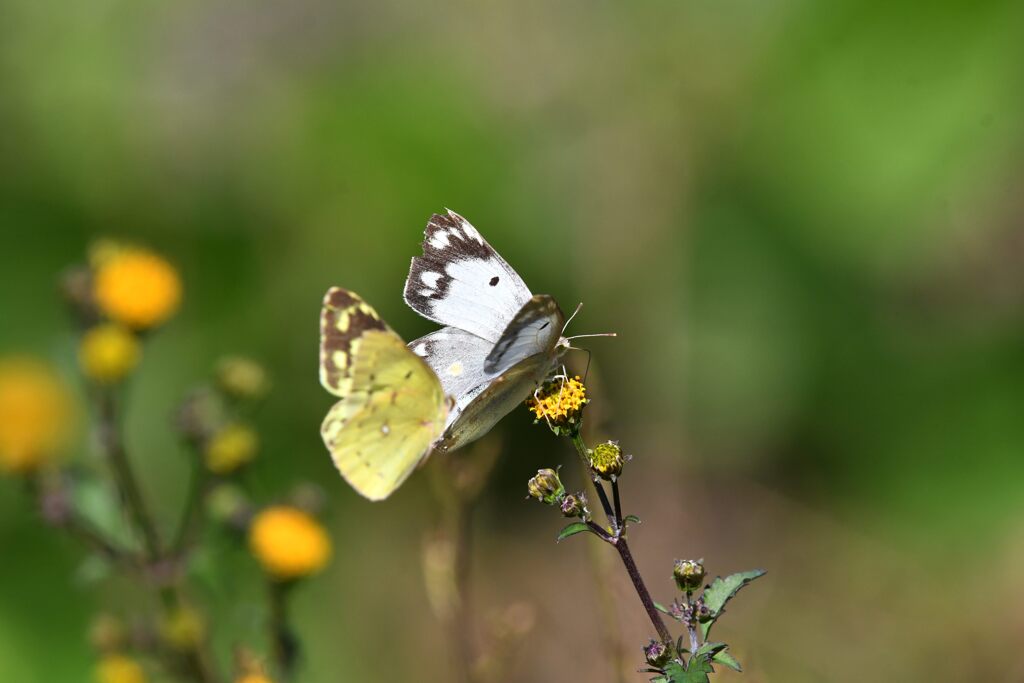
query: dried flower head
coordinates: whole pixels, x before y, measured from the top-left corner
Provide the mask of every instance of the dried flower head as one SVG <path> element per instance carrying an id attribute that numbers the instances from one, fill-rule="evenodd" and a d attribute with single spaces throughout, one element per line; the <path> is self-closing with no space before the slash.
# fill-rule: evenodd
<path id="1" fill-rule="evenodd" d="M 590 453 L 590 462 L 592 471 L 605 480 L 609 480 L 620 475 L 626 458 L 622 455 L 622 451 L 617 441 L 609 441 L 597 445 Z"/>
<path id="2" fill-rule="evenodd" d="M 122 654 L 111 654 L 105 656 L 98 662 L 94 674 L 94 680 L 98 683 L 146 683 L 147 679 L 144 670 L 139 662 L 132 658 Z"/>
<path id="3" fill-rule="evenodd" d="M 672 650 L 669 646 L 662 642 L 652 639 L 647 646 L 642 647 L 645 657 L 648 664 L 656 669 L 660 669 L 670 662 L 672 658 Z"/>
<path id="4" fill-rule="evenodd" d="M 562 500 L 565 490 L 556 470 L 548 468 L 539 470 L 536 475 L 528 481 L 528 491 L 530 496 L 548 505 L 554 505 Z"/>
<path id="5" fill-rule="evenodd" d="M 680 590 L 686 592 L 692 592 L 701 588 L 705 575 L 705 570 L 701 560 L 675 560 L 673 567 L 673 577 Z"/>
<path id="6" fill-rule="evenodd" d="M 526 406 L 534 414 L 536 421 L 545 420 L 556 434 L 579 425 L 582 415 L 583 409 L 588 401 L 586 397 L 586 388 L 578 376 L 573 378 L 558 376 L 547 380 L 526 402 Z"/>
<path id="7" fill-rule="evenodd" d="M 0 472 L 24 473 L 35 470 L 55 457 L 67 442 L 73 421 L 73 405 L 69 388 L 47 364 L 27 356 L 0 358 Z"/>
<path id="8" fill-rule="evenodd" d="M 267 508 L 256 515 L 251 524 L 249 534 L 250 549 L 267 573 L 279 580 L 296 579 L 319 572 L 326 564 L 331 554 L 331 541 L 322 525 L 310 515 L 293 507 L 279 505 Z"/>
<path id="9" fill-rule="evenodd" d="M 118 324 L 110 323 L 103 323 L 88 330 L 83 336 L 80 343 L 78 353 L 79 364 L 84 375 L 93 381 L 103 384 L 114 384 L 125 378 L 136 366 L 140 360 L 141 350 L 137 339 L 128 329 Z"/>
<path id="10" fill-rule="evenodd" d="M 581 518 L 585 519 L 589 517 L 586 498 L 583 492 L 565 495 L 560 504 L 560 508 L 563 515 L 568 518 Z"/>
<path id="11" fill-rule="evenodd" d="M 210 471 L 216 474 L 223 475 L 231 473 L 248 463 L 255 457 L 259 446 L 259 438 L 255 431 L 249 426 L 238 423 L 233 423 L 225 426 L 216 432 L 205 445 L 204 452 L 205 464 Z"/>
<path id="12" fill-rule="evenodd" d="M 178 273 L 165 259 L 151 251 L 136 247 L 118 245 L 111 242 L 101 242 L 94 246 L 91 257 L 94 267 L 93 298 L 100 311 L 111 319 L 134 329 L 148 329 L 159 325 L 175 313 L 180 303 L 182 286 Z"/>

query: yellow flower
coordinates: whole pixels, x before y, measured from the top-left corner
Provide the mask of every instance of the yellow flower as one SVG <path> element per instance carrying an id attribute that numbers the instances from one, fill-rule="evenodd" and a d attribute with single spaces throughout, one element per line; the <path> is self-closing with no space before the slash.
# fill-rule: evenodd
<path id="1" fill-rule="evenodd" d="M 581 416 L 583 408 L 588 401 L 586 397 L 586 388 L 578 377 L 572 378 L 556 377 L 545 382 L 535 395 L 527 399 L 526 406 L 535 416 L 537 420 L 544 419 L 553 427 L 567 427 L 577 423 Z"/>
<path id="2" fill-rule="evenodd" d="M 255 457 L 259 444 L 258 436 L 250 427 L 240 424 L 229 424 L 221 429 L 212 436 L 206 445 L 204 451 L 205 461 L 208 468 L 216 474 L 227 474 L 250 462 Z"/>
<path id="3" fill-rule="evenodd" d="M 47 365 L 38 360 L 26 357 L 0 358 L 0 471 L 13 472 L 25 472 L 33 470 L 53 458 L 66 443 L 73 420 L 72 400 L 69 389 Z"/>
<path id="4" fill-rule="evenodd" d="M 278 505 L 266 508 L 255 517 L 249 530 L 249 543 L 252 552 L 268 573 L 278 579 L 285 580 L 297 578 L 319 572 L 326 564 L 331 554 L 331 542 L 324 528 L 311 516 L 296 508 Z"/>
<path id="5" fill-rule="evenodd" d="M 98 308 L 110 318 L 134 329 L 146 329 L 159 325 L 175 313 L 180 303 L 182 286 L 178 273 L 166 260 L 151 251 L 136 247 L 119 247 L 108 245 L 96 250 L 93 295 Z"/>
<path id="6" fill-rule="evenodd" d="M 85 333 L 80 343 L 78 356 L 81 369 L 88 378 L 104 384 L 112 384 L 118 382 L 133 370 L 139 361 L 141 353 L 139 342 L 131 332 L 122 326 L 111 323 L 103 323 L 92 328 Z"/>
<path id="7" fill-rule="evenodd" d="M 246 674 L 241 677 L 236 679 L 236 683 L 272 683 L 272 680 L 263 675 L 259 674 Z"/>
<path id="8" fill-rule="evenodd" d="M 205 623 L 201 615 L 194 609 L 188 606 L 182 606 L 165 617 L 160 625 L 160 634 L 164 641 L 173 648 L 180 651 L 186 651 L 192 649 L 205 637 L 206 629 Z"/>
<path id="9" fill-rule="evenodd" d="M 137 661 L 127 656 L 118 654 L 111 654 L 102 658 L 95 669 L 94 678 L 97 683 L 146 683 L 147 679 L 144 670 Z"/>

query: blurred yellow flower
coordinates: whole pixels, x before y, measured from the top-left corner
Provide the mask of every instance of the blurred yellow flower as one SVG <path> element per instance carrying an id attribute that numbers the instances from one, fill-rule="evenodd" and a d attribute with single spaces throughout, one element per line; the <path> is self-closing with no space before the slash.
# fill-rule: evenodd
<path id="1" fill-rule="evenodd" d="M 141 353 L 140 345 L 134 334 L 122 326 L 111 323 L 103 323 L 90 329 L 83 335 L 78 352 L 80 368 L 87 377 L 100 383 L 109 384 L 118 382 L 133 370 L 139 361 Z"/>
<path id="2" fill-rule="evenodd" d="M 331 553 L 331 542 L 324 528 L 310 515 L 296 508 L 278 505 L 266 508 L 255 517 L 249 530 L 249 543 L 252 552 L 269 574 L 280 580 L 294 579 L 318 572 L 326 565 Z"/>
<path id="3" fill-rule="evenodd" d="M 100 660 L 95 670 L 94 680 L 98 683 L 146 683 L 147 679 L 144 670 L 137 661 L 127 656 L 118 654 L 112 654 L 104 657 Z"/>
<path id="4" fill-rule="evenodd" d="M 73 421 L 72 399 L 68 388 L 49 366 L 38 360 L 27 357 L 0 358 L 0 472 L 24 472 L 33 470 L 52 459 L 66 443 Z"/>
<path id="5" fill-rule="evenodd" d="M 249 427 L 242 424 L 229 424 L 215 433 L 206 444 L 204 451 L 205 460 L 207 468 L 216 474 L 227 474 L 237 469 L 250 461 L 255 457 L 259 444 L 258 435 Z"/>
<path id="6" fill-rule="evenodd" d="M 160 625 L 160 634 L 164 642 L 176 650 L 185 651 L 193 649 L 202 641 L 206 633 L 206 626 L 202 616 L 194 609 L 188 606 L 182 606 L 175 610 L 164 618 Z"/>
<path id="7" fill-rule="evenodd" d="M 264 369 L 261 365 L 250 359 L 239 356 L 230 356 L 222 359 L 218 362 L 215 373 L 217 384 L 222 391 L 232 397 L 242 399 L 251 399 L 258 398 L 265 394 L 269 386 L 269 382 Z"/>
<path id="8" fill-rule="evenodd" d="M 96 249 L 93 294 L 96 304 L 103 313 L 112 319 L 134 329 L 146 329 L 159 325 L 175 313 L 180 303 L 182 286 L 178 273 L 166 260 L 151 251 L 136 247 L 113 247 L 109 245 L 101 249 Z"/>
<path id="9" fill-rule="evenodd" d="M 272 683 L 272 680 L 263 675 L 259 674 L 246 674 L 241 677 L 236 679 L 236 683 Z"/>

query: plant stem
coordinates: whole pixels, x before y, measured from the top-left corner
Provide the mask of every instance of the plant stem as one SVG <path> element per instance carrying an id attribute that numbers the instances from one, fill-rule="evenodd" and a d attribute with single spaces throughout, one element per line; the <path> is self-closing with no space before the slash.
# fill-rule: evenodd
<path id="1" fill-rule="evenodd" d="M 616 519 L 621 527 L 623 518 L 618 483 L 618 477 L 614 476 L 611 481 L 611 485 L 613 494 L 614 510 Z"/>
<path id="2" fill-rule="evenodd" d="M 621 506 L 619 499 L 617 481 L 612 482 L 613 492 L 615 499 L 615 511 L 613 511 L 600 481 L 593 478 L 594 485 L 614 532 L 614 537 L 606 540 L 616 547 L 639 597 L 662 642 L 668 644 L 672 642 L 672 637 L 654 604 L 634 561 L 625 538 L 617 533 L 621 523 L 617 516 L 620 512 Z M 571 433 L 571 439 L 587 472 L 590 472 L 587 448 L 578 430 Z"/>
<path id="3" fill-rule="evenodd" d="M 590 480 L 601 504 L 605 514 L 614 533 L 616 533 L 620 527 L 620 522 L 612 508 L 603 485 L 599 477 L 593 474 L 590 469 L 589 450 L 586 446 L 578 430 L 571 434 L 572 441 L 579 455 L 581 464 L 583 468 L 584 476 Z"/>
<path id="4" fill-rule="evenodd" d="M 110 463 L 115 482 L 121 492 L 130 517 L 143 539 L 146 563 L 152 569 L 167 569 L 159 566 L 163 557 L 162 547 L 157 530 L 131 466 L 121 433 L 115 396 L 111 390 L 100 390 L 97 399 L 100 443 Z M 208 651 L 208 644 L 204 641 L 182 653 L 182 662 L 190 677 L 198 683 L 215 683 L 220 679 L 213 667 L 212 658 Z M 164 576 L 157 576 L 157 592 L 165 618 L 172 618 L 186 605 L 176 568 L 171 568 L 175 575 L 169 580 Z"/>
<path id="5" fill-rule="evenodd" d="M 200 523 L 203 519 L 202 510 L 202 504 L 204 495 L 208 486 L 209 478 L 201 464 L 193 463 L 191 473 L 187 499 L 178 528 L 176 537 L 171 548 L 171 555 L 176 558 L 182 559 L 188 551 L 191 544 L 200 531 Z"/>
<path id="6" fill-rule="evenodd" d="M 136 527 L 142 535 L 148 557 L 152 562 L 160 559 L 162 551 L 157 531 L 129 462 L 121 435 L 117 418 L 116 400 L 112 391 L 102 390 L 99 394 L 99 437 L 110 462 L 117 485 L 125 499 L 126 507 Z"/>
<path id="7" fill-rule="evenodd" d="M 620 555 L 636 591 L 654 627 L 663 643 L 668 644 L 672 642 L 672 637 L 654 604 L 652 599 L 637 568 L 624 537 L 619 537 L 614 544 Z"/>
<path id="8" fill-rule="evenodd" d="M 298 654 L 298 641 L 289 625 L 287 610 L 287 593 L 292 584 L 271 579 L 268 582 L 268 592 L 270 611 L 269 625 L 272 650 L 281 683 L 286 683 L 292 678 Z"/>

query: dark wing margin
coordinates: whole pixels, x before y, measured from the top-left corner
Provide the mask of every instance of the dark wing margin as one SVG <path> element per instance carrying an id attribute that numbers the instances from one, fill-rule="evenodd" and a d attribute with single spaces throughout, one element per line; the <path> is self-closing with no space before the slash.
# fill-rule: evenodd
<path id="1" fill-rule="evenodd" d="M 332 287 L 325 293 L 320 318 L 320 380 L 325 389 L 338 396 L 344 394 L 343 381 L 348 375 L 351 361 L 350 350 L 354 340 L 369 330 L 390 330 L 374 309 L 355 293 L 339 287 Z"/>

